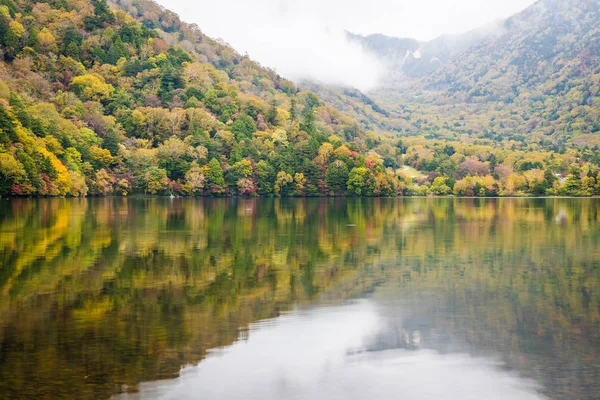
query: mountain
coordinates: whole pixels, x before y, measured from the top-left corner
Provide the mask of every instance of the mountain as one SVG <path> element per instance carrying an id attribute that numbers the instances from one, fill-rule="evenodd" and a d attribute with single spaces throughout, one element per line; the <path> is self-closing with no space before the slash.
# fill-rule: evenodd
<path id="1" fill-rule="evenodd" d="M 228 45 L 205 36 L 197 26 L 184 23 L 174 14 L 151 1 L 57 0 L 34 2 L 23 0 L 0 0 L 0 195 L 22 195 L 73 196 L 139 193 L 219 196 L 226 195 L 295 195 L 304 196 L 343 194 L 396 195 L 402 190 L 401 179 L 393 170 L 386 170 L 381 153 L 367 154 L 373 147 L 361 124 L 323 101 L 313 92 L 299 90 L 295 84 L 237 52 Z"/>
<path id="2" fill-rule="evenodd" d="M 448 90 L 454 93 L 462 93 L 464 100 L 477 102 L 494 101 L 500 98 L 507 103 L 513 101 L 529 89 L 552 95 L 554 89 L 558 95 L 568 93 L 564 86 L 573 86 L 573 80 L 592 79 L 600 66 L 600 2 L 596 0 L 542 0 L 504 22 L 501 34 L 489 36 L 451 60 L 426 81 L 426 88 L 436 90 Z M 589 94 L 582 100 L 582 104 L 591 101 Z"/>
<path id="3" fill-rule="evenodd" d="M 488 25 L 462 34 L 450 35 L 443 35 L 431 41 L 419 41 L 415 39 L 390 37 L 382 34 L 373 34 L 365 36 L 347 32 L 347 38 L 351 41 L 359 44 L 369 53 L 375 56 L 382 62 L 389 72 L 385 82 L 391 83 L 429 75 L 452 58 L 478 43 L 490 34 L 497 32 L 501 22 L 499 21 Z"/>
<path id="4" fill-rule="evenodd" d="M 460 37 L 444 37 L 430 43 L 370 38 L 375 50 L 392 60 L 406 47 L 412 50 L 412 64 L 405 59 L 402 82 L 389 80 L 386 87 L 371 93 L 313 82 L 294 83 L 234 50 L 227 44 L 204 35 L 198 26 L 183 23 L 177 15 L 148 0 L 51 0 L 43 2 L 0 0 L 0 195 L 43 196 L 127 195 L 133 193 L 200 196 L 331 196 L 459 195 L 464 196 L 561 195 L 591 195 L 600 193 L 600 149 L 592 145 L 598 137 L 598 92 L 597 1 L 539 2 L 536 7 L 505 22 L 502 29 L 481 37 L 480 32 Z M 429 65 L 436 56 L 441 64 L 427 73 L 419 65 L 421 60 Z"/>
<path id="5" fill-rule="evenodd" d="M 445 130 L 447 137 L 467 133 L 471 136 L 501 141 L 507 137 L 545 147 L 555 145 L 597 146 L 600 141 L 600 0 L 540 0 L 522 12 L 503 21 L 483 37 L 474 34 L 475 39 L 466 49 L 459 46 L 456 52 L 429 53 L 425 50 L 429 44 L 420 45 L 423 63 L 429 63 L 436 53 L 441 61 L 439 66 L 423 73 L 419 79 L 399 85 L 387 82 L 381 89 L 369 95 L 377 102 L 392 109 L 407 109 L 426 118 L 439 117 L 439 124 L 435 128 Z M 470 43 L 467 39 L 458 43 Z"/>

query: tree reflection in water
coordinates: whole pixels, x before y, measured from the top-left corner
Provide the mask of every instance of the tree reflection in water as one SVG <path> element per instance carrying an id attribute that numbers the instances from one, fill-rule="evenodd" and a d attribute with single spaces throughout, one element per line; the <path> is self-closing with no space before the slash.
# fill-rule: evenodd
<path id="1" fill-rule="evenodd" d="M 543 385 L 542 393 L 557 399 L 592 399 L 600 390 L 600 298 L 600 199 L 214 199 L 107 198 L 103 199 L 3 199 L 0 206 L 0 393 L 5 398 L 62 398 L 77 393 L 79 398 L 106 398 L 117 392 L 134 390 L 140 382 L 177 377 L 182 366 L 202 361 L 210 349 L 220 348 L 253 333 L 248 324 L 278 316 L 285 310 L 366 297 L 378 304 L 378 315 L 387 322 L 371 346 L 406 350 L 428 348 L 442 354 L 457 352 L 500 357 L 508 368 Z"/>

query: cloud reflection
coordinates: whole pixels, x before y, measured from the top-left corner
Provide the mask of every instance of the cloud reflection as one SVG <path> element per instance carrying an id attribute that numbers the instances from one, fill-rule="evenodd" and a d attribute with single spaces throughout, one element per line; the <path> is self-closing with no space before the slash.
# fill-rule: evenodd
<path id="1" fill-rule="evenodd" d="M 475 399 L 542 399 L 534 382 L 526 380 L 507 370 L 496 360 L 470 356 L 463 353 L 442 354 L 422 347 L 420 330 L 406 330 L 399 336 L 406 339 L 405 345 L 389 346 L 380 349 L 372 348 L 372 338 L 385 341 L 384 337 L 390 334 L 389 324 L 378 310 L 378 304 L 370 299 L 344 305 L 294 311 L 277 318 L 252 325 L 247 339 L 214 353 L 199 365 L 185 368 L 177 380 L 142 384 L 136 398 L 181 399 L 217 398 L 222 399 L 377 399 Z M 388 338 L 388 342 L 399 340 Z"/>

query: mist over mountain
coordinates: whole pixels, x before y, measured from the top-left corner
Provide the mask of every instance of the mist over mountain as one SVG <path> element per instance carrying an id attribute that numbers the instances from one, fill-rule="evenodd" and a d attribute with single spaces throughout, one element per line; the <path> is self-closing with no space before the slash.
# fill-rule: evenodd
<path id="1" fill-rule="evenodd" d="M 398 111 L 400 116 L 410 109 L 410 116 L 420 115 L 426 119 L 433 115 L 444 122 L 428 128 L 447 131 L 446 137 L 466 132 L 470 135 L 492 137 L 512 136 L 531 141 L 570 141 L 593 146 L 599 143 L 597 135 L 589 136 L 600 131 L 597 111 L 600 107 L 598 87 L 600 66 L 600 2 L 596 0 L 541 0 L 516 15 L 461 35 L 443 36 L 427 42 L 376 35 L 362 36 L 348 33 L 349 40 L 359 43 L 386 66 L 387 73 L 379 88 L 368 93 L 371 99 L 391 112 Z"/>
<path id="2" fill-rule="evenodd" d="M 471 32 L 424 41 L 374 35 L 363 37 L 342 32 L 342 40 L 357 53 L 348 59 L 333 46 L 329 56 L 303 53 L 292 58 L 299 72 L 322 68 L 324 79 L 299 74 L 293 83 L 286 75 L 265 66 L 221 40 L 206 35 L 200 26 L 183 22 L 177 14 L 149 0 L 53 0 L 33 4 L 25 0 L 0 0 L 0 195 L 78 196 L 141 193 L 204 196 L 367 196 L 451 194 L 468 196 L 557 195 L 591 195 L 600 192 L 600 79 L 599 0 L 542 0 L 507 20 Z M 372 61 L 388 70 L 377 89 L 356 88 L 348 77 Z M 366 54 L 367 64 L 351 65 L 356 54 Z M 264 37 L 276 50 L 282 38 Z M 363 82 L 374 82 L 366 67 Z M 314 44 L 312 33 L 306 33 L 307 43 Z M 250 26 L 241 21 L 236 29 Z"/>
<path id="3" fill-rule="evenodd" d="M 502 34 L 504 21 L 498 21 L 461 34 L 452 34 L 442 35 L 430 41 L 419 41 L 415 39 L 390 37 L 382 34 L 358 35 L 347 31 L 348 41 L 360 44 L 367 53 L 376 57 L 384 66 L 386 73 L 378 85 L 382 86 L 394 82 L 402 81 L 412 78 L 424 77 L 432 73 L 438 68 L 469 48 L 479 43 L 488 36 Z"/>

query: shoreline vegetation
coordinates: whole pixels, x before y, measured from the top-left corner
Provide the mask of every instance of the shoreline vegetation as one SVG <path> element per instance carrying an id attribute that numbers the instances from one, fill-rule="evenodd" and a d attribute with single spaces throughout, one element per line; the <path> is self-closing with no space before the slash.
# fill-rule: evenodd
<path id="1" fill-rule="evenodd" d="M 262 196 L 258 195 L 252 196 L 228 195 L 220 196 L 182 195 L 167 195 L 132 193 L 134 194 L 122 195 L 115 194 L 107 195 L 66 196 L 34 196 L 0 195 L 0 199 L 4 199 L 8 200 L 15 199 L 93 199 L 108 198 L 159 199 L 232 199 L 251 200 L 284 199 L 466 199 L 538 199 L 600 199 L 600 195 L 582 196 L 557 195 L 553 196 L 519 195 L 501 196 L 458 196 L 450 194 L 448 195 L 409 195 L 387 196 L 346 196 L 342 195 L 332 196 L 272 196 L 274 195 Z"/>
<path id="2" fill-rule="evenodd" d="M 0 0 L 0 196 L 68 196 L 75 197 L 137 194 L 222 197 L 408 196 L 447 195 L 488 197 L 505 196 L 591 196 L 600 194 L 600 148 L 566 143 L 560 140 L 533 143 L 508 137 L 499 141 L 477 136 L 477 132 L 457 140 L 413 127 L 391 132 L 366 130 L 368 123 L 354 119 L 323 101 L 316 93 L 300 90 L 296 85 L 219 42 L 204 35 L 197 27 L 181 22 L 176 15 L 147 0 L 137 0 L 134 7 L 126 1 L 66 0 L 32 4 L 25 0 Z"/>

